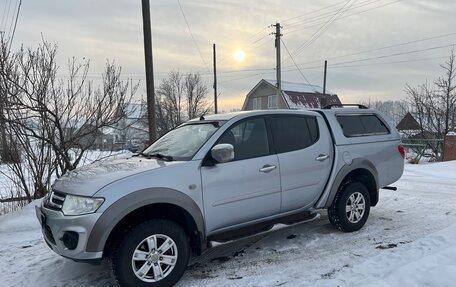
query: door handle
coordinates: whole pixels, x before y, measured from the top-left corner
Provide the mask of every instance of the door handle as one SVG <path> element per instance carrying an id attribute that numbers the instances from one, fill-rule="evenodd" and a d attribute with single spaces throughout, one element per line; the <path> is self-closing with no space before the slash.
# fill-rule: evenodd
<path id="1" fill-rule="evenodd" d="M 319 161 L 323 161 L 329 158 L 330 157 L 329 155 L 321 154 L 317 156 L 315 160 Z"/>
<path id="2" fill-rule="evenodd" d="M 261 168 L 259 170 L 260 172 L 267 173 L 277 168 L 275 165 L 271 165 L 267 164 L 268 165 L 265 165 Z"/>

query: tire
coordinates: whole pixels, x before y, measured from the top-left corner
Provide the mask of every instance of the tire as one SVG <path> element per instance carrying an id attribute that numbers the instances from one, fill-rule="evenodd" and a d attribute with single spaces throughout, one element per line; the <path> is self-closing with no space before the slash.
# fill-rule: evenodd
<path id="1" fill-rule="evenodd" d="M 187 235 L 181 226 L 172 221 L 163 219 L 153 219 L 140 224 L 127 232 L 112 257 L 112 267 L 114 275 L 120 286 L 141 286 L 156 287 L 173 286 L 182 276 L 187 266 L 190 255 L 190 249 L 189 240 Z"/>
<path id="2" fill-rule="evenodd" d="M 328 209 L 328 216 L 330 223 L 338 229 L 344 232 L 351 232 L 356 231 L 362 228 L 367 220 L 370 210 L 370 197 L 367 189 L 361 182 L 350 182 L 350 183 L 343 185 L 337 194 L 332 204 Z"/>

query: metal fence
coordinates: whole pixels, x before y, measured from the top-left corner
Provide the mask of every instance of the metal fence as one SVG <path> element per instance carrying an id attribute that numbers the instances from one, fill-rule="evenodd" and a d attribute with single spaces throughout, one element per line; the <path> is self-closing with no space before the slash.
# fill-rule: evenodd
<path id="1" fill-rule="evenodd" d="M 406 152 L 406 157 L 408 161 L 414 163 L 418 163 L 422 158 L 426 158 L 429 161 L 442 161 L 443 157 L 444 145 L 444 139 L 401 139 Z"/>

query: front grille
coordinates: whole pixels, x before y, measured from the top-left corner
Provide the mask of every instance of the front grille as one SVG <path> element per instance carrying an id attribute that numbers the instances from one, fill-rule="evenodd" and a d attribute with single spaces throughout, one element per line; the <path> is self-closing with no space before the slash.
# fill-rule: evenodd
<path id="1" fill-rule="evenodd" d="M 45 203 L 45 207 L 46 207 L 53 210 L 58 210 L 58 211 L 62 210 L 63 204 L 65 200 L 66 195 L 62 193 L 54 191 L 51 191 L 50 195 L 49 196 L 46 200 Z"/>

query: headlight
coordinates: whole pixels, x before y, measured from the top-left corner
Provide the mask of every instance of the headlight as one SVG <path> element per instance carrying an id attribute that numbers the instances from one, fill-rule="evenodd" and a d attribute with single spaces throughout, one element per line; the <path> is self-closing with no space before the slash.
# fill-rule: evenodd
<path id="1" fill-rule="evenodd" d="M 76 196 L 67 194 L 62 208 L 62 212 L 66 215 L 79 215 L 91 213 L 95 212 L 101 205 L 105 200 L 102 198 L 95 198 Z"/>

